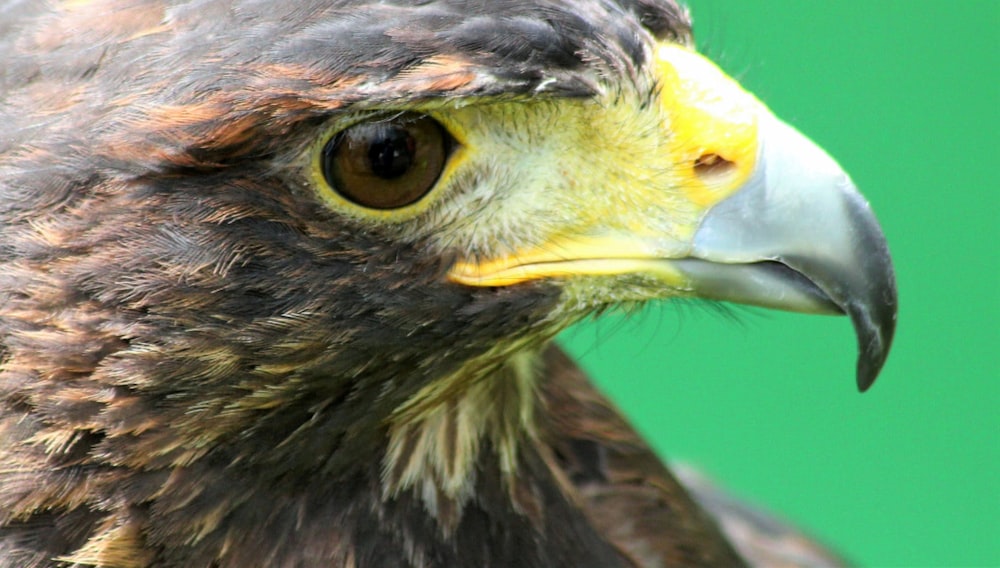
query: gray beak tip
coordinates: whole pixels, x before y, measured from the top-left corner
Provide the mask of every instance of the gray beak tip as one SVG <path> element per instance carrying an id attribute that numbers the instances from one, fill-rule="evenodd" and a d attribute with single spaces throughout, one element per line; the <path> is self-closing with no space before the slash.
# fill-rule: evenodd
<path id="1" fill-rule="evenodd" d="M 889 354 L 895 330 L 897 315 L 897 303 L 896 290 L 894 286 L 886 289 L 890 296 L 874 307 L 874 313 L 864 310 L 850 310 L 850 315 L 857 334 L 859 351 L 857 365 L 857 385 L 860 392 L 865 392 L 872 386 L 879 374 Z"/>
<path id="2" fill-rule="evenodd" d="M 888 355 L 888 348 L 879 342 L 872 342 L 878 344 L 860 349 L 857 365 L 857 384 L 859 392 L 864 393 L 873 385 Z"/>
<path id="3" fill-rule="evenodd" d="M 857 384 L 860 392 L 866 392 L 877 378 L 889 354 L 897 322 L 898 298 L 895 274 L 887 243 L 869 206 L 860 195 L 852 191 L 846 194 L 852 204 L 847 209 L 858 229 L 855 235 L 855 248 L 865 253 L 856 256 L 856 262 L 865 278 L 855 280 L 851 286 L 852 292 L 845 295 L 842 307 L 851 318 L 858 340 Z"/>

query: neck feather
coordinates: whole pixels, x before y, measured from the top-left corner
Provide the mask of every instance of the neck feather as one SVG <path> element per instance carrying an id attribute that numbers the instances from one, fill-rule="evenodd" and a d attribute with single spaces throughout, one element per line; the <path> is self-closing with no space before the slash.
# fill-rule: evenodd
<path id="1" fill-rule="evenodd" d="M 449 532 L 460 520 L 462 507 L 472 494 L 477 466 L 489 446 L 495 454 L 495 459 L 508 491 L 512 486 L 511 479 L 517 469 L 519 446 L 536 438 L 535 416 L 538 352 L 521 351 L 505 356 L 491 352 L 464 365 L 455 373 L 424 388 L 398 408 L 390 419 L 388 446 L 383 463 L 383 498 L 393 498 L 405 491 L 413 491 L 424 503 L 426 510 L 437 519 L 445 532 Z"/>

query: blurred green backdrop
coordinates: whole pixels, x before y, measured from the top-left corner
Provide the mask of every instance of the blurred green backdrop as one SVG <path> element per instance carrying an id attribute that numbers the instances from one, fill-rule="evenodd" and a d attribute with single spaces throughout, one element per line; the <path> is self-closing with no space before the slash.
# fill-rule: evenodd
<path id="1" fill-rule="evenodd" d="M 758 502 L 814 532 L 862 566 L 1000 565 L 1000 306 L 998 248 L 1000 241 L 1000 189 L 995 168 L 1000 162 L 1000 2 L 990 0 L 947 2 L 888 0 L 805 2 L 798 0 L 690 1 L 699 47 L 784 118 L 818 142 L 841 162 L 873 205 L 887 235 L 896 265 L 901 307 L 895 345 L 884 372 L 870 392 L 859 396 L 854 385 L 855 341 L 847 318 L 808 316 L 735 308 L 735 319 L 693 303 L 653 305 L 634 317 L 608 317 L 570 329 L 561 339 L 665 457 L 692 462 L 729 489 Z"/>

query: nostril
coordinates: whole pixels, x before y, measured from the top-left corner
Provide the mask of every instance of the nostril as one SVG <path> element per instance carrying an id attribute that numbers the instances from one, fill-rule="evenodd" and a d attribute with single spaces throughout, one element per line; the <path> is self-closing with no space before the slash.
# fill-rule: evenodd
<path id="1" fill-rule="evenodd" d="M 723 183 L 736 171 L 736 166 L 734 162 L 730 161 L 715 153 L 706 153 L 698 157 L 694 163 L 694 172 L 701 180 L 704 184 L 713 185 Z"/>

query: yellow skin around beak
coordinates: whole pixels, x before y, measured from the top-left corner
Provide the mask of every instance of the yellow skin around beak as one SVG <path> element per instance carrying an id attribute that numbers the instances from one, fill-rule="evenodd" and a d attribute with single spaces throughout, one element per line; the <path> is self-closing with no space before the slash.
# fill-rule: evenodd
<path id="1" fill-rule="evenodd" d="M 652 273 L 679 290 L 691 288 L 687 279 L 668 264 L 647 262 L 673 256 L 686 256 L 689 250 L 685 243 L 693 234 L 697 219 L 711 207 L 737 190 L 751 176 L 758 154 L 758 114 L 766 111 L 757 100 L 711 62 L 689 49 L 672 44 L 662 44 L 657 51 L 656 77 L 659 87 L 657 114 L 661 137 L 639 143 L 655 147 L 659 155 L 651 158 L 669 161 L 670 192 L 632 185 L 619 203 L 609 202 L 611 210 L 618 206 L 619 211 L 602 211 L 590 219 L 590 225 L 554 234 L 534 247 L 496 258 L 455 264 L 449 275 L 453 281 L 472 286 L 506 286 L 537 279 L 586 275 L 597 276 L 637 273 Z M 623 217 L 632 211 L 665 208 L 673 211 L 667 253 L 663 249 L 664 235 L 658 234 L 640 220 L 625 223 L 628 228 L 614 227 L 608 218 Z M 606 172 L 589 171 L 590 175 L 604 176 Z M 650 174 L 637 173 L 636 177 L 653 178 Z"/>
<path id="2" fill-rule="evenodd" d="M 657 47 L 651 80 L 656 86 L 653 104 L 623 103 L 628 93 L 594 103 L 561 102 L 551 132 L 526 136 L 535 154 L 518 157 L 529 162 L 543 155 L 560 166 L 541 175 L 514 174 L 512 184 L 533 189 L 509 192 L 506 200 L 521 205 L 511 209 L 539 222 L 518 240 L 494 231 L 492 240 L 506 246 L 471 246 L 475 253 L 453 265 L 448 279 L 467 286 L 499 287 L 548 278 L 572 282 L 583 277 L 641 276 L 654 279 L 663 288 L 658 296 L 690 296 L 813 313 L 846 313 L 852 318 L 859 342 L 858 385 L 863 391 L 873 383 L 889 351 L 896 319 L 895 279 L 885 240 L 870 208 L 838 165 L 815 144 L 773 116 L 766 107 L 705 58 L 682 46 L 663 44 Z M 450 124 L 469 148 L 461 158 L 480 163 L 489 162 L 485 154 L 502 147 L 478 138 L 471 120 L 459 117 Z M 517 224 L 514 219 L 493 225 Z"/>

